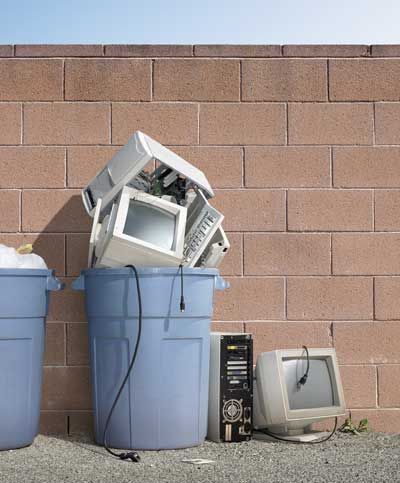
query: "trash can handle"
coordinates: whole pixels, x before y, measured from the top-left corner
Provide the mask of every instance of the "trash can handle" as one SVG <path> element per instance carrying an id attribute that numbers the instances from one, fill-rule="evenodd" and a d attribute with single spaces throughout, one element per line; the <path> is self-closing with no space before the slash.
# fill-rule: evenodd
<path id="1" fill-rule="evenodd" d="M 47 281 L 46 288 L 49 291 L 59 291 L 65 288 L 65 284 L 58 279 L 54 274 L 54 269 L 51 274 L 47 277 Z"/>
<path id="2" fill-rule="evenodd" d="M 73 281 L 72 286 L 73 289 L 79 291 L 84 291 L 85 289 L 85 278 L 81 273 L 78 278 Z"/>
<path id="3" fill-rule="evenodd" d="M 216 276 L 215 279 L 215 290 L 223 291 L 224 290 L 229 288 L 230 287 L 230 283 L 220 276 Z"/>

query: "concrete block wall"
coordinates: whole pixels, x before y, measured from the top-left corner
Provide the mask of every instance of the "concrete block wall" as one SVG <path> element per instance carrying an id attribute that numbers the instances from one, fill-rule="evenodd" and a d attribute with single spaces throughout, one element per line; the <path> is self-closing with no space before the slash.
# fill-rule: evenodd
<path id="1" fill-rule="evenodd" d="M 86 325 L 82 296 L 70 289 L 71 282 L 85 266 L 90 220 L 83 210 L 79 191 L 136 129 L 143 130 L 204 170 L 216 191 L 215 205 L 226 214 L 225 226 L 233 247 L 221 270 L 233 288 L 216 296 L 215 328 L 254 332 L 256 353 L 273 348 L 335 346 L 339 358 L 347 403 L 355 418 L 368 417 L 374 429 L 400 433 L 400 46 L 292 46 L 84 45 L 78 46 L 18 45 L 0 47 L 0 242 L 15 246 L 29 241 L 67 283 L 67 290 L 53 297 L 48 325 L 42 413 L 42 431 L 63 433 L 90 430 L 91 408 Z"/>

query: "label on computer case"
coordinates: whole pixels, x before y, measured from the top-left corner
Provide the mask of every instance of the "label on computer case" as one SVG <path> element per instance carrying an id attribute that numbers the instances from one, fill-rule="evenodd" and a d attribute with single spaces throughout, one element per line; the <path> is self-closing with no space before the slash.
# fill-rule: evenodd
<path id="1" fill-rule="evenodd" d="M 236 335 L 227 335 L 221 336 L 220 366 L 221 370 L 220 397 L 220 436 L 222 441 L 227 442 L 237 442 L 250 440 L 252 435 L 253 393 L 253 351 L 251 334 L 238 334 Z"/>

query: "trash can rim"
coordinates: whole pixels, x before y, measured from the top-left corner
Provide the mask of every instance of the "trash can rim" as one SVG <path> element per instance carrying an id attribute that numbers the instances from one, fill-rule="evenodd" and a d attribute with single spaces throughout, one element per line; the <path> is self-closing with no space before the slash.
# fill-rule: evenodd
<path id="1" fill-rule="evenodd" d="M 80 275 L 91 276 L 125 275 L 131 275 L 133 270 L 128 267 L 121 267 L 119 268 L 94 268 L 82 270 Z M 149 267 L 136 267 L 139 275 L 175 275 L 179 272 L 179 267 Z M 190 268 L 184 267 L 182 272 L 186 275 L 207 276 L 219 276 L 221 272 L 216 268 L 202 268 L 196 267 Z"/>
<path id="2" fill-rule="evenodd" d="M 0 268 L 0 276 L 52 276 L 54 273 L 54 271 L 50 269 L 43 269 L 21 268 Z"/>

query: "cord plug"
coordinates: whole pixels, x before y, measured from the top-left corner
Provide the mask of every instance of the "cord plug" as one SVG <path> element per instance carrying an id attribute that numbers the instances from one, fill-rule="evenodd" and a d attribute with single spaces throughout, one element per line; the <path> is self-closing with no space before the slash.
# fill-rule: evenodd
<path id="1" fill-rule="evenodd" d="M 308 375 L 309 374 L 304 374 L 300 379 L 298 382 L 298 384 L 299 388 L 301 385 L 305 385 L 307 381 Z"/>
<path id="2" fill-rule="evenodd" d="M 181 312 L 185 312 L 185 303 L 183 295 L 182 295 L 180 299 L 180 310 Z"/>
<path id="3" fill-rule="evenodd" d="M 122 453 L 118 455 L 121 460 L 126 460 L 130 459 L 133 462 L 139 462 L 140 460 L 140 455 L 136 452 L 129 452 L 127 453 Z"/>

